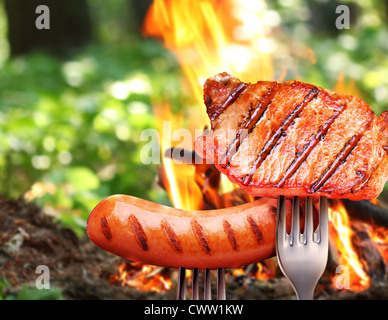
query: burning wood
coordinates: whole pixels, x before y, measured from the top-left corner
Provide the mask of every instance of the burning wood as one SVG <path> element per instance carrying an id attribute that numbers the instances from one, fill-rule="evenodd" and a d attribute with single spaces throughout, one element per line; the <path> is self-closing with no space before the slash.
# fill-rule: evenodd
<path id="1" fill-rule="evenodd" d="M 183 149 L 172 148 L 168 151 L 175 151 L 173 152 L 165 152 L 165 155 L 173 157 L 178 152 L 184 154 L 191 154 L 191 158 L 186 160 L 185 164 L 193 165 L 195 167 L 195 171 L 193 179 L 198 186 L 202 193 L 203 207 L 200 209 L 217 209 L 235 206 L 252 201 L 255 199 L 240 188 L 236 188 L 229 192 L 223 193 L 221 191 L 221 173 L 212 163 L 206 163 L 205 159 L 202 159 L 194 150 L 190 152 L 186 151 Z M 167 190 L 168 186 L 167 183 L 168 181 L 164 167 L 160 167 L 159 170 L 158 183 L 163 189 Z M 199 161 L 194 161 L 196 159 Z"/>
<path id="2" fill-rule="evenodd" d="M 331 215 L 330 217 L 331 237 L 333 244 L 331 248 L 332 254 L 337 257 L 337 265 L 346 266 L 349 268 L 351 281 L 349 287 L 353 291 L 361 291 L 370 286 L 372 282 L 386 281 L 386 266 L 388 259 L 387 255 L 381 254 L 379 242 L 375 240 L 374 226 L 351 218 L 344 205 L 343 200 L 332 203 L 330 211 Z M 335 284 L 339 274 L 335 274 L 333 278 L 333 284 Z"/>
<path id="3" fill-rule="evenodd" d="M 371 201 L 364 200 L 360 201 L 352 201 L 345 199 L 341 201 L 346 208 L 349 215 L 353 218 L 375 226 L 380 226 L 388 228 L 388 210 L 382 207 L 377 203 L 375 204 Z M 378 200 L 374 200 L 375 202 Z"/>
<path id="4" fill-rule="evenodd" d="M 386 263 L 383 257 L 380 253 L 377 245 L 371 238 L 368 231 L 369 226 L 361 223 L 353 223 L 352 228 L 354 232 L 352 239 L 352 243 L 364 269 L 369 277 L 371 282 L 385 282 L 387 274 Z"/>
<path id="5" fill-rule="evenodd" d="M 171 289 L 172 283 L 170 276 L 170 271 L 164 268 L 154 266 L 146 265 L 136 262 L 124 261 L 118 266 L 116 275 L 111 275 L 109 279 L 110 283 L 121 283 L 122 286 L 128 286 L 136 288 L 142 291 L 151 291 L 160 292 L 165 291 Z"/>

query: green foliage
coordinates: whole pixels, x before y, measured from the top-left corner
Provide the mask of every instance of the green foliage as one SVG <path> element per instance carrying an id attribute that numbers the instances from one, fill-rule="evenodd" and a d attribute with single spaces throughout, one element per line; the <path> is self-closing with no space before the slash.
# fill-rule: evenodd
<path id="1" fill-rule="evenodd" d="M 144 165 L 140 160 L 140 151 L 146 142 L 140 142 L 140 133 L 145 129 L 156 127 L 151 100 L 166 98 L 177 106 L 181 95 L 178 67 L 173 57 L 155 41 L 143 41 L 120 47 L 92 46 L 84 50 L 70 60 L 62 61 L 43 53 L 37 53 L 7 61 L 4 65 L 0 77 L 0 124 L 2 133 L 0 137 L 0 193 L 12 197 L 18 197 L 38 182 L 35 186 L 39 196 L 35 200 L 43 206 L 50 206 L 67 225 L 74 227 L 79 235 L 84 230 L 87 218 L 92 208 L 105 197 L 117 193 L 129 194 L 148 199 L 158 170 L 154 165 Z M 39 188 L 46 193 L 40 197 Z"/>
<path id="2" fill-rule="evenodd" d="M 28 288 L 26 284 L 22 286 L 22 287 L 19 291 L 17 295 L 18 296 L 11 296 L 11 295 L 6 297 L 6 300 L 63 300 L 62 291 L 58 288 L 42 289 L 38 289 L 36 288 L 32 289 Z"/>
<path id="3" fill-rule="evenodd" d="M 27 284 L 24 284 L 17 294 L 17 295 L 6 294 L 6 288 L 11 288 L 12 286 L 10 282 L 3 278 L 0 278 L 0 300 L 63 300 L 62 291 L 58 288 L 42 289 L 32 288 L 34 289 L 28 288 Z"/>
<path id="4" fill-rule="evenodd" d="M 7 298 L 5 292 L 5 290 L 6 288 L 11 286 L 11 285 L 5 278 L 1 278 L 0 276 L 0 300 L 5 300 Z"/>

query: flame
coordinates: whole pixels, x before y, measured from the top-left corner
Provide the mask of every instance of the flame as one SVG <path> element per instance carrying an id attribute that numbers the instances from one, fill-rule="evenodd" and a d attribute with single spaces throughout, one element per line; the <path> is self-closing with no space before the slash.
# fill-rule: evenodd
<path id="1" fill-rule="evenodd" d="M 222 71 L 226 71 L 246 81 L 256 82 L 260 78 L 264 80 L 272 80 L 273 76 L 272 52 L 273 47 L 270 35 L 271 28 L 268 22 L 267 7 L 265 1 L 231 0 L 200 0 L 196 1 L 184 0 L 155 0 L 146 17 L 143 29 L 143 35 L 162 38 L 166 47 L 176 55 L 196 99 L 198 106 L 203 105 L 202 98 L 202 85 L 205 79 Z"/>
<path id="2" fill-rule="evenodd" d="M 267 280 L 274 277 L 273 276 L 273 275 L 268 268 L 267 268 L 261 263 L 257 263 L 257 271 L 255 275 L 256 279 L 259 280 Z"/>
<path id="3" fill-rule="evenodd" d="M 330 223 L 329 227 L 331 240 L 335 243 L 337 251 L 340 253 L 338 259 L 339 264 L 342 265 L 348 266 L 350 271 L 349 278 L 350 281 L 349 286 L 352 291 L 360 291 L 366 288 L 370 285 L 370 279 L 364 270 L 362 265 L 353 247 L 352 240 L 353 231 L 352 230 L 350 221 L 345 207 L 340 201 L 336 201 L 334 205 L 329 208 L 329 219 Z M 340 274 L 336 274 L 332 280 L 335 283 Z"/>
<path id="4" fill-rule="evenodd" d="M 232 274 L 234 277 L 243 276 L 244 276 L 246 272 L 245 271 L 243 268 L 235 268 L 234 270 L 233 268 Z"/>
<path id="5" fill-rule="evenodd" d="M 361 98 L 362 98 L 360 92 L 357 88 L 354 79 L 345 80 L 345 75 L 342 71 L 339 75 L 335 88 L 335 91 L 354 96 Z"/>
<path id="6" fill-rule="evenodd" d="M 174 207 L 182 209 L 197 210 L 202 207 L 202 193 L 198 186 L 194 181 L 195 169 L 194 165 L 186 164 L 181 161 L 171 157 L 173 147 L 179 146 L 188 151 L 192 150 L 192 139 L 184 139 L 180 142 L 171 141 L 174 133 L 185 128 L 183 134 L 188 133 L 191 137 L 194 130 L 192 125 L 185 120 L 182 113 L 173 114 L 167 102 L 160 107 L 156 106 L 154 109 L 156 118 L 160 120 L 159 131 L 161 134 L 161 148 L 162 152 L 170 153 L 170 157 L 164 154 L 163 162 L 163 166 L 165 173 L 165 189 Z"/>
<path id="7" fill-rule="evenodd" d="M 151 276 L 149 276 L 159 268 L 155 266 L 143 265 L 137 262 L 122 262 L 117 268 L 117 275 L 111 275 L 110 279 L 110 283 L 121 283 L 122 286 L 127 286 L 135 288 L 142 291 L 149 291 L 160 292 L 165 291 L 170 289 L 172 285 L 172 282 L 168 275 L 163 275 L 161 272 Z"/>
<path id="8" fill-rule="evenodd" d="M 226 274 L 230 274 L 234 277 L 244 276 L 249 275 L 250 277 L 254 277 L 258 280 L 267 280 L 274 277 L 274 276 L 270 270 L 263 263 L 259 262 L 257 263 L 256 264 L 256 269 L 255 271 L 251 271 L 249 272 L 243 268 L 234 268 L 231 272 Z"/>
<path id="9" fill-rule="evenodd" d="M 202 85 L 207 78 L 225 70 L 246 82 L 255 82 L 259 79 L 268 80 L 273 80 L 273 72 L 272 53 L 273 47 L 270 36 L 271 29 L 268 23 L 268 18 L 265 1 L 221 0 L 200 0 L 196 1 L 182 0 L 178 1 L 170 0 L 155 0 L 151 6 L 146 16 L 143 27 L 143 35 L 148 36 L 162 38 L 166 47 L 176 55 L 185 76 L 185 81 L 189 88 L 193 99 L 194 111 L 190 113 L 191 124 L 209 126 L 209 120 L 203 107 L 203 96 Z M 177 184 L 172 180 L 181 179 L 176 176 L 177 171 L 181 175 L 181 168 L 176 168 L 167 160 L 168 179 L 172 187 Z M 222 174 L 220 192 L 225 193 L 238 187 L 232 183 Z M 172 192 L 173 202 L 179 204 L 180 208 L 188 208 L 181 206 L 185 201 L 181 201 L 182 195 Z M 184 109 L 190 109 L 187 104 Z"/>

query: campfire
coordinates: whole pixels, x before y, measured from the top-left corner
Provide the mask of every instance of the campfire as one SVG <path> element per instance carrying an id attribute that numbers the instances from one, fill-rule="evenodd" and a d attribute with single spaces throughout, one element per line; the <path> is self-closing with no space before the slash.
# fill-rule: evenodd
<path id="1" fill-rule="evenodd" d="M 279 31 L 276 13 L 268 10 L 265 1 L 219 0 L 195 1 L 175 1 L 155 0 L 146 17 L 143 30 L 144 35 L 163 39 L 165 46 L 174 53 L 183 70 L 182 88 L 188 92 L 188 99 L 183 103 L 180 112 L 174 113 L 168 101 L 154 101 L 155 114 L 160 123 L 161 148 L 164 152 L 163 163 L 159 168 L 158 183 L 167 193 L 173 206 L 181 209 L 198 210 L 230 207 L 256 200 L 233 184 L 210 163 L 200 160 L 193 149 L 193 139 L 184 142 L 180 135 L 171 142 L 171 133 L 182 128 L 190 129 L 191 137 L 197 137 L 209 124 L 203 106 L 202 85 L 205 78 L 225 70 L 247 82 L 261 80 L 281 80 L 287 76 L 287 61 L 292 58 L 294 63 L 301 58 L 314 62 L 314 54 L 310 49 L 299 44 L 298 56 L 284 58 L 284 52 L 291 52 L 283 44 L 277 43 L 274 34 Z M 388 256 L 388 211 L 375 199 L 371 201 L 330 201 L 329 216 L 330 240 L 329 261 L 325 272 L 317 287 L 320 295 L 326 296 L 342 292 L 362 292 L 375 284 L 386 283 Z M 143 291 L 160 291 L 176 290 L 177 270 L 140 264 L 136 262 L 123 261 L 117 268 L 117 274 L 111 275 L 110 282 L 133 287 Z M 241 286 L 250 286 L 253 281 L 275 285 L 282 277 L 275 257 L 257 263 L 226 271 L 226 289 Z M 354 82 L 347 85 L 341 75 L 335 90 L 356 94 Z M 187 283 L 191 281 L 190 270 L 187 271 Z M 170 121 L 168 129 L 163 121 Z M 274 68 L 274 60 L 279 64 Z"/>
<path id="2" fill-rule="evenodd" d="M 320 290 L 327 295 L 336 292 L 359 292 L 367 289 L 373 285 L 386 283 L 388 256 L 388 229 L 384 222 L 384 215 L 388 214 L 387 210 L 380 206 L 378 199 L 371 201 L 361 201 L 360 204 L 356 202 L 336 200 L 330 201 L 329 214 L 330 243 L 329 260 L 326 271 L 320 282 Z M 117 274 L 111 275 L 110 282 L 127 286 L 134 287 L 142 291 L 159 291 L 176 290 L 177 277 L 177 270 L 155 266 L 140 264 L 136 262 L 123 261 L 117 268 Z M 202 191 L 202 198 L 198 202 L 203 204 L 203 208 L 209 209 L 213 208 L 230 207 L 255 200 L 239 188 L 225 193 L 221 193 L 220 174 L 216 169 L 208 168 L 208 171 L 204 170 L 203 165 L 187 164 L 181 166 L 195 166 L 194 174 L 192 178 L 198 189 Z M 278 267 L 276 257 L 256 263 L 233 269 L 228 269 L 226 273 L 227 282 L 241 282 L 241 278 L 245 278 L 251 281 L 265 281 L 278 279 L 282 276 Z M 159 173 L 159 184 L 168 192 L 171 197 L 181 197 L 182 193 L 171 194 L 169 185 L 170 181 L 164 167 L 161 167 Z M 180 185 L 184 182 L 178 174 L 173 183 Z M 186 275 L 188 286 L 191 282 L 191 273 L 189 269 Z M 185 203 L 185 199 L 179 199 L 177 203 Z"/>

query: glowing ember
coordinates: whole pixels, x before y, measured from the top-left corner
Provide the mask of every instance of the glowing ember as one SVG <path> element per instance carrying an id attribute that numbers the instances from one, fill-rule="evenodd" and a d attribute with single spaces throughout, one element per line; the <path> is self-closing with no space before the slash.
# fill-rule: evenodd
<path id="1" fill-rule="evenodd" d="M 235 277 L 242 276 L 246 275 L 245 274 L 245 270 L 242 268 L 235 268 L 237 269 L 233 269 L 232 275 Z"/>
<path id="2" fill-rule="evenodd" d="M 168 275 L 165 275 L 160 272 L 154 273 L 158 271 L 158 267 L 147 265 L 143 265 L 139 263 L 135 262 L 124 262 L 117 267 L 118 275 L 111 275 L 110 279 L 110 283 L 121 283 L 122 286 L 127 286 L 135 288 L 141 291 L 151 291 L 160 292 L 165 291 L 170 289 L 172 284 L 171 280 Z"/>
<path id="3" fill-rule="evenodd" d="M 229 272 L 226 274 L 231 274 L 234 277 L 244 276 L 249 275 L 250 277 L 254 277 L 258 280 L 267 280 L 274 277 L 272 273 L 264 264 L 260 262 L 256 264 L 256 270 L 249 272 L 243 268 L 237 268 L 233 269 L 230 273 Z"/>

